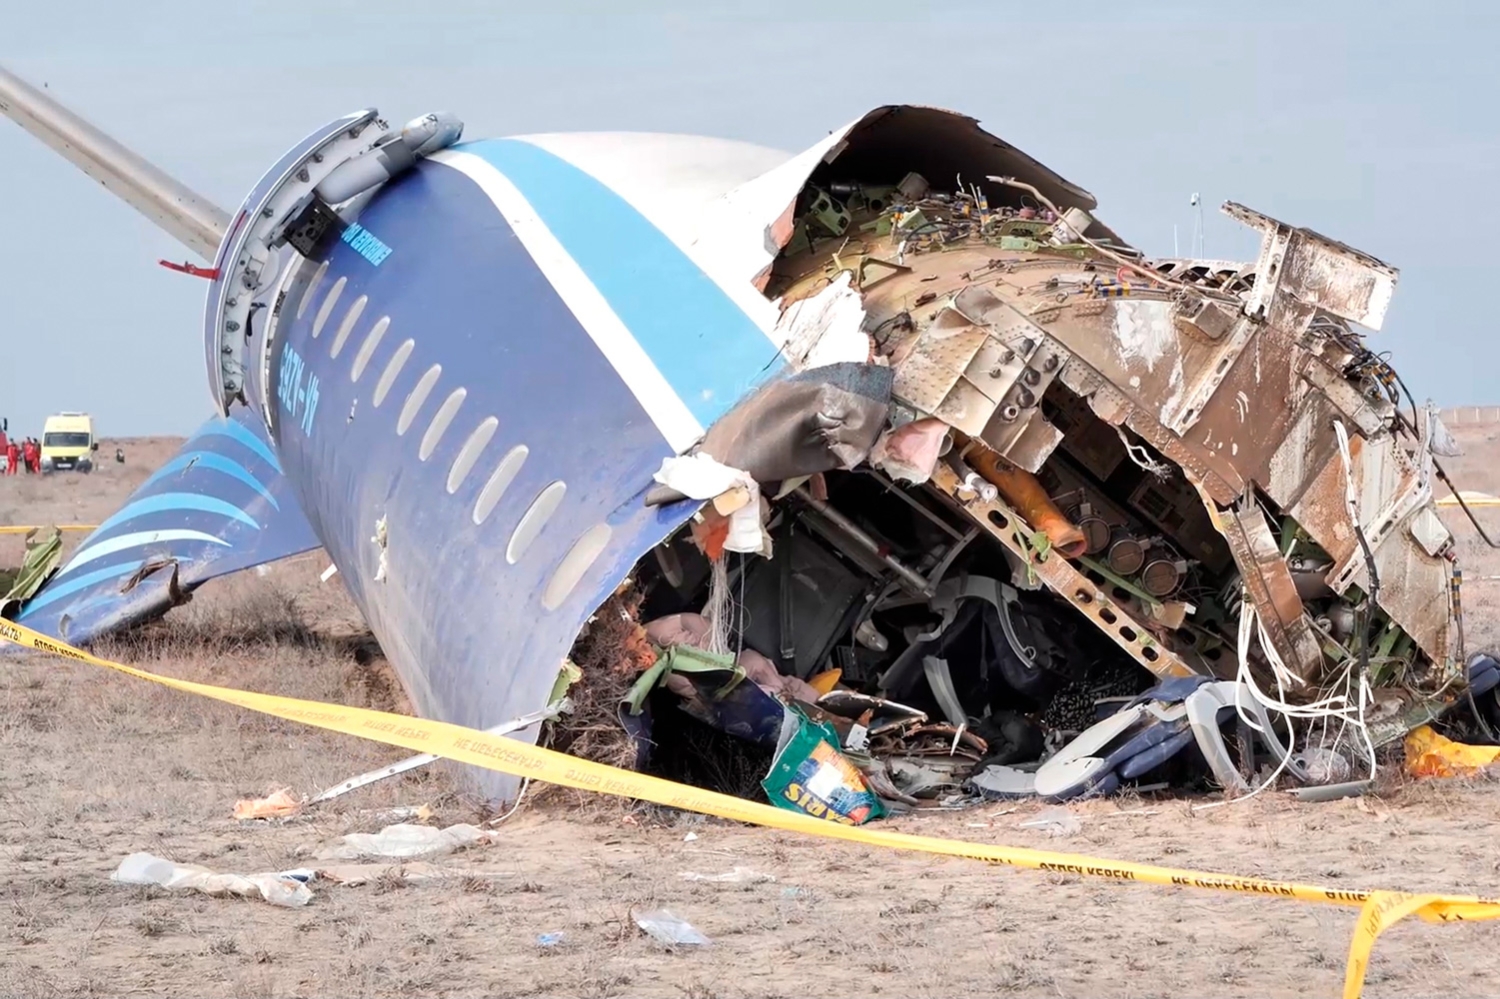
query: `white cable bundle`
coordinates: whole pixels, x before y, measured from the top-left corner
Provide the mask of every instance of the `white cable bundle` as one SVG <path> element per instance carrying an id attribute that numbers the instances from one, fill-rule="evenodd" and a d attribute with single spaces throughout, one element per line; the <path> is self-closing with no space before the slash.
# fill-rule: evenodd
<path id="1" fill-rule="evenodd" d="M 731 596 L 727 573 L 727 554 L 721 553 L 711 564 L 710 588 L 708 599 L 701 613 L 711 627 L 706 639 L 707 651 L 717 654 L 726 654 L 730 652 L 730 628 Z"/>
<path id="2" fill-rule="evenodd" d="M 1288 719 L 1287 754 L 1267 780 L 1248 794 L 1233 801 L 1245 801 L 1276 781 L 1295 753 L 1295 730 L 1290 720 L 1299 719 L 1322 723 L 1320 744 L 1326 743 L 1329 726 L 1336 719 L 1340 724 L 1331 748 L 1337 752 L 1348 729 L 1352 727 L 1360 738 L 1373 780 L 1376 770 L 1375 751 L 1365 719 L 1366 707 L 1374 702 L 1367 676 L 1359 675 L 1355 692 L 1355 661 L 1345 661 L 1341 675 L 1331 687 L 1343 691 L 1305 705 L 1293 705 L 1286 702 L 1286 688 L 1305 684 L 1303 680 L 1288 668 L 1277 652 L 1246 591 L 1241 603 L 1237 666 L 1236 709 L 1239 716 L 1253 731 L 1262 732 L 1260 725 L 1246 713 L 1242 699 L 1243 692 L 1247 687 L 1255 699 L 1267 709 L 1281 714 Z M 1334 420 L 1345 479 L 1345 503 L 1356 531 L 1361 530 L 1347 431 L 1340 421 Z M 1270 665 L 1278 688 L 1274 698 L 1258 688 L 1249 666 L 1249 653 L 1252 634 L 1257 637 L 1261 651 Z M 1209 808 L 1230 802 L 1219 802 L 1202 808 Z"/>

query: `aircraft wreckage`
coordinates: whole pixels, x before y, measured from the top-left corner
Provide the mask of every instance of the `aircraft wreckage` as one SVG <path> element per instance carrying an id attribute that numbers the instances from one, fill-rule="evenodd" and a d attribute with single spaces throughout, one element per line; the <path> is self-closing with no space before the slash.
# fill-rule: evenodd
<path id="1" fill-rule="evenodd" d="M 661 730 L 689 717 L 777 753 L 763 787 L 777 803 L 848 821 L 975 794 L 1068 797 L 1163 781 L 1246 791 L 1273 776 L 1314 793 L 1358 785 L 1382 745 L 1500 680 L 1492 659 L 1465 657 L 1455 545 L 1433 507 L 1434 456 L 1450 446 L 1434 411 L 1404 406 L 1395 372 L 1365 342 L 1383 323 L 1398 274 L 1370 255 L 1232 203 L 1223 211 L 1261 237 L 1255 261 L 1151 260 L 1105 226 L 1092 196 L 959 114 L 916 106 L 881 107 L 794 157 L 723 139 L 628 134 L 550 135 L 458 142 L 462 124 L 441 113 L 393 130 L 372 110 L 337 119 L 290 150 L 232 216 L 213 206 L 14 77 L 0 74 L 0 107 L 205 258 L 204 344 L 216 417 L 20 607 L 19 621 L 77 643 L 160 614 L 209 578 L 322 546 L 423 714 L 536 740 L 545 713 L 613 682 L 608 719 L 634 738 L 636 766 L 657 765 Z M 515 781 L 488 774 L 490 792 L 513 797 Z"/>

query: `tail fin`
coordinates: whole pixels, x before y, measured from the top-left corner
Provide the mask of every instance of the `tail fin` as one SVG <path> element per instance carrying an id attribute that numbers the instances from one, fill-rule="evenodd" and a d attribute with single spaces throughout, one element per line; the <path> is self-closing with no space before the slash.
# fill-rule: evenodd
<path id="1" fill-rule="evenodd" d="M 318 548 L 320 544 L 300 509 L 257 415 L 241 407 L 232 417 L 212 417 L 185 443 L 181 450 L 136 490 L 122 509 L 102 523 L 76 550 L 63 568 L 24 604 L 16 618 L 31 628 L 77 644 L 88 642 L 112 630 L 162 615 L 207 580 Z"/>
<path id="2" fill-rule="evenodd" d="M 213 260 L 229 224 L 228 214 L 24 81 L 0 67 L 0 113 L 4 113 L 175 238 L 207 260 Z"/>

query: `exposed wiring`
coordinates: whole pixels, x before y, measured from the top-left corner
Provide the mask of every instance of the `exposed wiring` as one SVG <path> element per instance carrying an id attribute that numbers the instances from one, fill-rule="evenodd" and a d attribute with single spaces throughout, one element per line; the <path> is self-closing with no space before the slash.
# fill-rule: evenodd
<path id="1" fill-rule="evenodd" d="M 1133 271 L 1152 282 L 1183 291 L 1193 289 L 1193 286 L 1167 276 L 1128 258 L 1078 232 L 1078 238 L 1095 251 L 1105 256 L 1121 266 Z M 1013 177 L 1003 176 L 987 176 L 990 181 L 1031 193 L 1051 211 L 1061 221 L 1064 213 L 1036 187 Z"/>
<path id="2" fill-rule="evenodd" d="M 1143 470 L 1151 474 L 1160 480 L 1164 480 L 1170 475 L 1170 468 L 1152 459 L 1144 446 L 1132 444 L 1125 434 L 1124 429 L 1116 425 L 1115 430 L 1130 460 Z"/>

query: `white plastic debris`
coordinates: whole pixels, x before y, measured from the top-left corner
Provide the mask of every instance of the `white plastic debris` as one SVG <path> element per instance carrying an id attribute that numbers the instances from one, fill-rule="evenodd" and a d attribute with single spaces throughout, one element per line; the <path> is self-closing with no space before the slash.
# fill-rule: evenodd
<path id="1" fill-rule="evenodd" d="M 1031 818 L 1018 823 L 1019 828 L 1038 829 L 1053 837 L 1066 837 L 1074 835 L 1081 830 L 1081 821 L 1066 809 L 1059 807 L 1051 807 L 1043 810 Z"/>
<path id="2" fill-rule="evenodd" d="M 646 934 L 659 942 L 669 946 L 706 946 L 710 944 L 710 940 L 690 924 L 666 909 L 661 909 L 649 912 L 633 914 L 636 923 Z"/>
<path id="3" fill-rule="evenodd" d="M 730 871 L 715 875 L 708 875 L 692 872 L 682 872 L 679 876 L 684 880 L 700 882 L 715 883 L 752 884 L 758 883 L 773 882 L 777 879 L 772 875 L 759 872 L 746 868 L 736 866 Z"/>
<path id="4" fill-rule="evenodd" d="M 769 539 L 762 524 L 763 510 L 758 485 L 747 472 L 724 465 L 705 453 L 666 458 L 653 479 L 694 500 L 724 500 L 722 512 L 729 518 L 729 531 L 725 546 L 728 551 L 757 554 L 769 551 Z"/>
<path id="5" fill-rule="evenodd" d="M 345 835 L 339 844 L 321 850 L 314 855 L 318 859 L 355 860 L 365 858 L 404 858 L 437 856 L 476 845 L 487 845 L 496 841 L 497 834 L 469 824 L 457 824 L 443 829 L 411 824 L 394 824 L 374 834 L 356 833 Z"/>
<path id="6" fill-rule="evenodd" d="M 110 879 L 123 884 L 155 885 L 172 890 L 195 890 L 212 895 L 235 895 L 247 897 L 258 895 L 271 904 L 288 907 L 304 906 L 312 899 L 312 893 L 304 881 L 291 875 L 303 872 L 265 873 L 251 875 L 219 874 L 201 866 L 180 864 L 146 853 L 135 853 L 125 857 Z"/>

